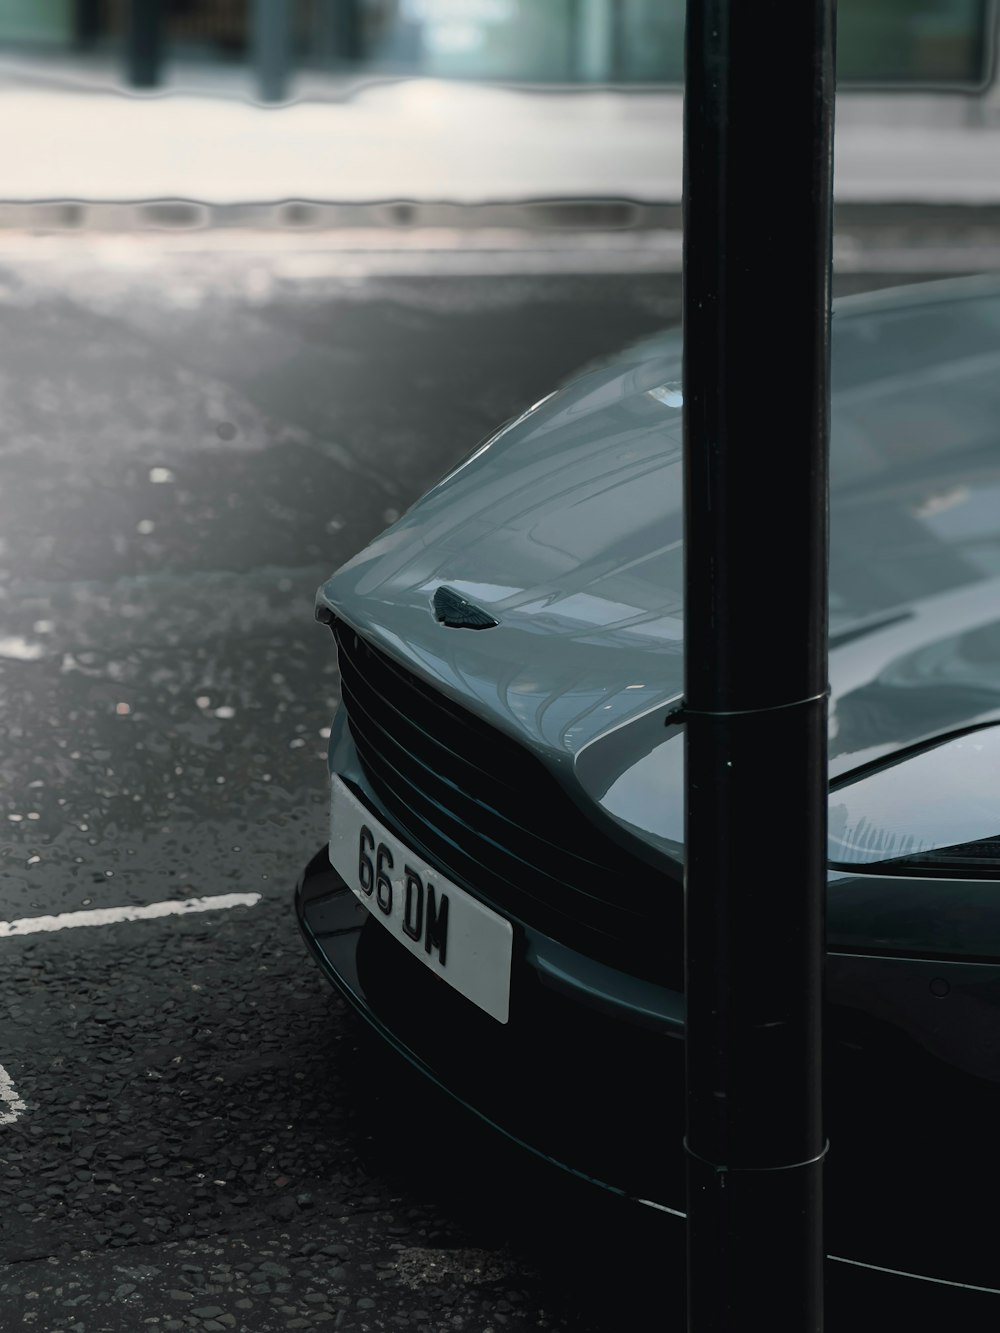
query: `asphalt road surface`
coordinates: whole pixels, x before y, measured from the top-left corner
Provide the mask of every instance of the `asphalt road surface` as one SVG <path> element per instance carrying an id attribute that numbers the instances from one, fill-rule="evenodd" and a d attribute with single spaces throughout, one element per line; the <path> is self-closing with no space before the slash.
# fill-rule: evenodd
<path id="1" fill-rule="evenodd" d="M 677 317 L 679 280 L 654 274 L 449 276 L 431 271 L 391 275 L 269 254 L 159 254 L 153 240 L 141 260 L 33 258 L 30 245 L 0 256 L 0 771 L 0 989 L 0 1327 L 70 1333 L 130 1330 L 444 1329 L 477 1333 L 682 1327 L 681 1223 L 630 1209 L 517 1154 L 383 1056 L 310 963 L 294 923 L 289 893 L 298 871 L 326 837 L 325 737 L 339 693 L 331 636 L 311 619 L 314 588 L 490 430 L 579 366 Z M 876 1279 L 857 1275 L 843 1306 L 857 1328 Z"/>

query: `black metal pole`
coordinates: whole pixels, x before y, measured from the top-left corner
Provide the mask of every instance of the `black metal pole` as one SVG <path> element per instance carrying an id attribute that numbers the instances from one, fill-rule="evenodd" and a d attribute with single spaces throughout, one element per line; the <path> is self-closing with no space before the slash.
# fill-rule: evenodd
<path id="1" fill-rule="evenodd" d="M 259 101 L 266 103 L 276 103 L 287 100 L 291 66 L 292 46 L 292 6 L 288 0 L 253 0 L 252 19 L 252 47 Z"/>
<path id="2" fill-rule="evenodd" d="M 92 49 L 101 29 L 101 11 L 100 0 L 75 0 L 73 8 L 73 49 L 84 51 Z"/>
<path id="3" fill-rule="evenodd" d="M 688 1322 L 691 1333 L 737 1333 L 766 1326 L 770 1333 L 813 1333 L 823 1319 L 821 1027 L 826 835 L 828 382 L 834 56 L 834 0 L 687 0 L 684 225 L 684 380 L 686 512 L 685 698 L 687 774 L 685 920 L 687 1016 Z"/>
<path id="4" fill-rule="evenodd" d="M 159 84 L 163 59 L 163 0 L 128 0 L 126 19 L 126 76 L 128 85 L 135 88 L 153 88 Z"/>

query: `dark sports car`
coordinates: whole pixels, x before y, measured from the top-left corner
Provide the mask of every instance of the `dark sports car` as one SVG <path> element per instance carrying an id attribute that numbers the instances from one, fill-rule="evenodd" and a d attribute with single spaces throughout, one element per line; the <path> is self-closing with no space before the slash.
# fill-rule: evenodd
<path id="1" fill-rule="evenodd" d="M 329 977 L 374 1027 L 420 1069 L 502 1131 L 557 1163 L 654 1207 L 683 1211 L 682 729 L 664 721 L 680 697 L 683 661 L 680 335 L 669 332 L 585 373 L 502 428 L 319 589 L 316 614 L 335 634 L 344 690 L 328 752 L 333 794 L 329 842 L 302 876 L 295 898 L 303 935 Z M 1000 375 L 1000 282 L 979 279 L 930 284 L 840 301 L 833 322 L 830 794 L 827 1047 L 829 1252 L 836 1258 L 935 1279 L 1000 1288 L 994 1197 L 1000 1181 Z M 766 898 L 767 869 L 782 855 L 782 811 L 743 852 L 747 892 Z M 768 392 L 752 403 L 761 468 L 768 468 Z"/>

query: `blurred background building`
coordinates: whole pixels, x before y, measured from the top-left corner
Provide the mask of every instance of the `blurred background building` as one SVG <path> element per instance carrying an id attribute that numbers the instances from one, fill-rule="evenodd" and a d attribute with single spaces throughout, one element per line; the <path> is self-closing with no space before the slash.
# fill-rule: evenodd
<path id="1" fill-rule="evenodd" d="M 291 69 L 355 76 L 425 77 L 549 84 L 677 85 L 682 76 L 684 0 L 5 0 L 0 7 L 0 51 L 25 56 L 71 57 L 100 66 L 119 60 L 131 83 L 157 84 L 171 65 L 223 68 L 272 63 L 282 80 Z M 994 51 L 995 0 L 841 0 L 839 7 L 839 73 L 841 85 L 980 88 L 989 80 Z"/>

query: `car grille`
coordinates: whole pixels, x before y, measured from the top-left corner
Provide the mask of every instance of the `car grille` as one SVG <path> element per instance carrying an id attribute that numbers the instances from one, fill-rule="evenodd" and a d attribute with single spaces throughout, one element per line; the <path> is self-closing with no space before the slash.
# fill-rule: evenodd
<path id="1" fill-rule="evenodd" d="M 678 883 L 607 835 L 587 817 L 537 759 L 522 746 L 439 693 L 361 638 L 342 621 L 334 624 L 342 679 L 343 702 L 359 758 L 372 789 L 401 839 L 450 878 L 502 913 L 594 958 L 680 988 L 682 975 L 681 896 Z"/>

